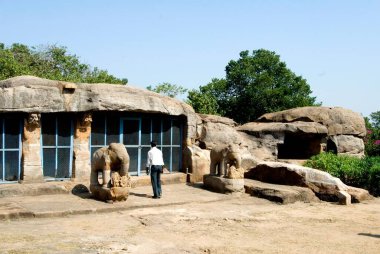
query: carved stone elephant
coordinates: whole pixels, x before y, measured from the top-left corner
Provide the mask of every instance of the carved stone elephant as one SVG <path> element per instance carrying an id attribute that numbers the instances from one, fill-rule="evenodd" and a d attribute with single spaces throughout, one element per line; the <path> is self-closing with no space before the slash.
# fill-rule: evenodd
<path id="1" fill-rule="evenodd" d="M 118 172 L 121 177 L 128 175 L 130 160 L 128 153 L 124 145 L 119 143 L 111 143 L 108 147 L 104 147 L 99 149 L 94 152 L 91 167 L 91 176 L 90 180 L 91 186 L 99 186 L 111 188 L 111 170 Z M 102 184 L 100 184 L 98 180 L 98 176 L 99 172 L 102 172 Z"/>
<path id="2" fill-rule="evenodd" d="M 237 169 L 241 167 L 241 152 L 239 151 L 239 147 L 236 145 L 228 145 L 226 146 L 218 146 L 212 149 L 210 153 L 210 157 L 211 161 L 210 166 L 210 174 L 213 175 L 217 175 L 222 176 L 227 174 L 226 169 L 227 171 L 227 164 L 230 166 L 234 165 Z"/>

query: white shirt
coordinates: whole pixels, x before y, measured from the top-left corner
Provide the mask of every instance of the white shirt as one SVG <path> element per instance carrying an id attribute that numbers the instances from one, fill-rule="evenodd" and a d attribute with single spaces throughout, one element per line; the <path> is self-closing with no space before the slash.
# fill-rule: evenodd
<path id="1" fill-rule="evenodd" d="M 157 147 L 152 147 L 148 153 L 148 155 L 146 167 L 150 167 L 149 168 L 153 165 L 164 165 L 164 163 L 162 153 Z"/>

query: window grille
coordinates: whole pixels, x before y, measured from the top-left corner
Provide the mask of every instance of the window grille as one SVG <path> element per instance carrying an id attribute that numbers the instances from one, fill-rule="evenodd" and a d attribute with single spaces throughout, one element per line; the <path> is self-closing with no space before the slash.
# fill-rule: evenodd
<path id="1" fill-rule="evenodd" d="M 182 128 L 180 120 L 173 117 L 163 116 L 158 117 L 145 114 L 139 115 L 129 116 L 121 114 L 117 115 L 113 114 L 111 117 L 107 117 L 111 114 L 97 113 L 93 115 L 91 139 L 91 155 L 98 149 L 108 145 L 113 142 L 124 143 L 130 157 L 130 175 L 140 175 L 145 174 L 145 167 L 147 158 L 147 154 L 150 148 L 150 141 L 156 141 L 158 148 L 162 150 L 164 158 L 165 166 L 172 172 L 180 170 L 181 166 L 182 150 L 181 146 L 182 134 Z"/>
<path id="2" fill-rule="evenodd" d="M 0 182 L 11 182 L 20 180 L 21 156 L 21 131 L 22 133 L 21 119 L 16 117 L 10 116 L 0 116 Z"/>
<path id="3" fill-rule="evenodd" d="M 72 159 L 73 151 L 72 147 L 73 141 L 73 128 L 72 117 L 68 114 L 42 114 L 41 119 L 41 129 L 42 135 L 41 139 L 42 147 L 42 162 L 44 177 L 48 179 L 55 179 L 57 180 L 71 178 L 72 174 Z"/>

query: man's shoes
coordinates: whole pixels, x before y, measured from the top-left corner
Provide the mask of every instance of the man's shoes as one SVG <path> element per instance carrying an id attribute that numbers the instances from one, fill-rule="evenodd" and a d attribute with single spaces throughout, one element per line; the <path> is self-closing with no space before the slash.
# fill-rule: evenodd
<path id="1" fill-rule="evenodd" d="M 161 197 L 157 196 L 152 196 L 153 199 L 159 199 Z"/>

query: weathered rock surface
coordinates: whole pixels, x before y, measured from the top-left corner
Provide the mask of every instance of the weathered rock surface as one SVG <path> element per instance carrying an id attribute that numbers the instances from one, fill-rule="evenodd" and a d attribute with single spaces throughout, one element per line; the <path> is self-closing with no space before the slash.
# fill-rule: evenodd
<path id="1" fill-rule="evenodd" d="M 339 191 L 345 191 L 351 195 L 352 202 L 360 202 L 364 200 L 369 199 L 372 197 L 366 190 L 352 187 L 345 185 L 340 179 L 336 178 L 325 172 L 311 168 L 290 164 L 278 162 L 265 162 L 263 161 L 250 171 L 245 173 L 245 177 L 252 179 L 275 184 L 291 185 L 303 187 L 306 187 L 312 190 L 320 199 L 330 201 L 339 201 Z"/>
<path id="2" fill-rule="evenodd" d="M 319 200 L 316 196 L 313 191 L 308 188 L 295 186 L 279 185 L 267 183 L 249 179 L 245 179 L 244 188 L 245 186 L 245 192 L 253 196 L 284 204 L 294 203 L 298 201 L 303 202 L 319 202 Z"/>
<path id="3" fill-rule="evenodd" d="M 244 179 L 231 179 L 223 177 L 221 177 L 213 175 L 204 175 L 203 178 L 204 187 L 212 191 L 220 193 L 227 193 L 244 192 Z"/>
<path id="4" fill-rule="evenodd" d="M 257 122 L 253 122 L 247 123 L 241 126 L 237 127 L 237 130 L 250 134 L 265 133 L 298 133 L 317 134 L 321 134 L 323 135 L 328 133 L 327 128 L 321 124 L 314 122 L 302 122 L 298 121 L 296 122 L 285 123 L 273 122 L 269 123 Z"/>
<path id="5" fill-rule="evenodd" d="M 335 138 L 337 146 L 337 153 L 340 154 L 352 155 L 360 157 L 363 157 L 365 148 L 363 139 L 350 135 L 337 135 Z"/>
<path id="6" fill-rule="evenodd" d="M 247 163 L 254 164 L 257 159 L 264 160 L 275 160 L 277 155 L 277 144 L 283 142 L 283 134 L 261 133 L 251 135 L 239 130 L 234 121 L 228 118 L 217 116 L 199 114 L 200 121 L 197 126 L 197 140 L 201 148 L 210 150 L 217 146 L 238 145 L 241 147 L 245 147 L 249 155 L 243 154 L 242 157 L 242 164 L 246 165 Z"/>
<path id="7" fill-rule="evenodd" d="M 196 126 L 198 118 L 191 106 L 178 100 L 165 96 L 143 89 L 135 88 L 129 85 L 99 84 L 72 83 L 68 82 L 50 80 L 29 76 L 21 76 L 0 81 L 0 112 L 19 112 L 38 113 L 61 112 L 75 112 L 98 111 L 120 111 L 158 113 L 168 114 L 176 116 L 183 115 L 187 117 L 188 125 L 188 136 L 191 137 L 195 136 Z"/>
<path id="8" fill-rule="evenodd" d="M 189 173 L 190 173 L 190 177 L 189 181 L 192 183 L 199 182 L 203 181 L 203 176 L 210 173 L 210 151 L 206 150 L 203 150 L 197 146 L 193 145 L 189 146 L 188 146 L 183 150 L 185 160 L 184 162 L 184 166 L 188 174 Z"/>
<path id="9" fill-rule="evenodd" d="M 314 122 L 319 123 L 327 127 L 328 131 L 328 135 L 352 135 L 360 137 L 364 137 L 366 134 L 366 130 L 364 121 L 363 117 L 359 114 L 348 109 L 337 107 L 299 107 L 301 108 L 296 108 L 273 113 L 265 114 L 258 119 L 258 121 L 263 122 L 294 122 L 298 121 L 309 122 Z"/>
<path id="10" fill-rule="evenodd" d="M 241 138 L 239 134 L 235 129 L 236 123 L 231 119 L 223 117 L 210 115 L 199 114 L 201 120 L 201 124 L 197 126 L 198 129 L 197 134 L 197 138 L 200 142 L 199 146 L 203 149 L 211 149 L 220 145 L 237 144 L 242 142 Z"/>

